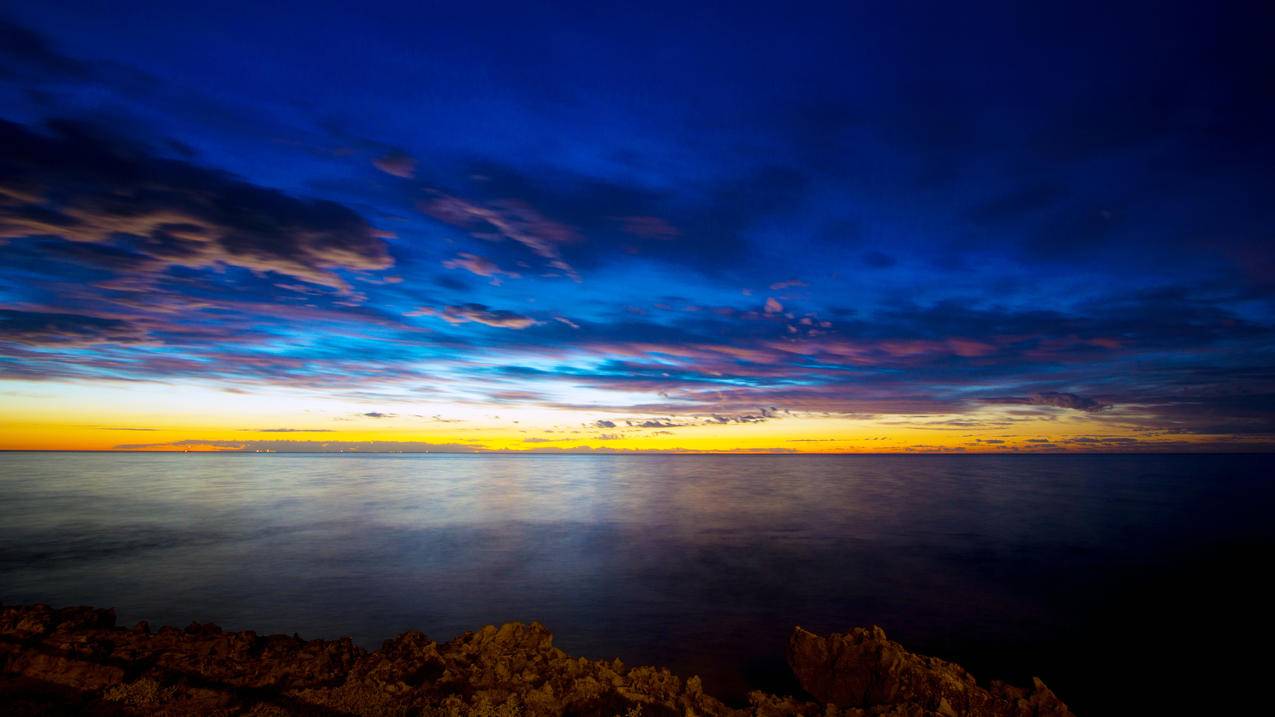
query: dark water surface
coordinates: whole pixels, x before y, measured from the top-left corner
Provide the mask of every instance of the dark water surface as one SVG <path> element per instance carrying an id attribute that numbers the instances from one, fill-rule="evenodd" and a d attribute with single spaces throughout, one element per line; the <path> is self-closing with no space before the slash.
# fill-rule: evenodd
<path id="1" fill-rule="evenodd" d="M 708 690 L 737 700 L 748 687 L 791 689 L 782 658 L 784 639 L 795 623 L 821 632 L 877 623 L 911 649 L 959 661 L 981 679 L 1040 676 L 1082 715 L 1235 707 L 1256 696 L 1266 662 L 1244 662 L 1240 646 L 1269 649 L 1275 596 L 1268 584 L 1275 554 L 1275 456 L 671 456 L 58 454 L 0 453 L 0 601 L 115 606 L 124 624 L 140 619 L 181 626 L 195 620 L 314 638 L 350 635 L 368 648 L 409 627 L 441 640 L 492 622 L 540 620 L 555 632 L 557 644 L 573 654 L 657 664 L 704 676 Z"/>

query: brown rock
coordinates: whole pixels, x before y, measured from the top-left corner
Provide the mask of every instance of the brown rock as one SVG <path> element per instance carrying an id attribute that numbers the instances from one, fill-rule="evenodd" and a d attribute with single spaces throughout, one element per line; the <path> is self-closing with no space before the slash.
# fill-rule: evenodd
<path id="1" fill-rule="evenodd" d="M 958 665 L 935 658 L 910 653 L 899 644 L 888 639 L 882 629 L 876 626 L 823 637 L 797 627 L 791 635 L 788 646 L 788 661 L 803 688 L 818 700 L 843 707 L 877 710 L 883 707 L 905 706 L 920 709 L 919 714 L 933 714 L 948 717 L 1031 717 L 1049 715 L 1070 717 L 1070 710 L 1037 678 L 1031 689 L 1023 690 L 995 682 L 989 690 L 979 686 L 973 676 Z"/>
<path id="2" fill-rule="evenodd" d="M 68 713 L 114 715 L 366 715 L 573 717 L 689 716 L 706 717 L 782 716 L 839 717 L 949 715 L 1069 715 L 1062 703 L 1039 681 L 1026 690 L 997 684 L 984 691 L 958 666 L 908 653 L 875 628 L 822 638 L 800 629 L 794 634 L 789 656 L 804 686 L 823 701 L 818 703 L 754 692 L 747 708 L 733 709 L 705 693 L 697 677 L 684 680 L 665 669 L 573 658 L 554 646 L 552 633 L 537 623 L 485 627 L 439 645 L 418 631 L 406 632 L 368 653 L 345 639 L 305 641 L 295 636 L 226 632 L 211 624 L 192 624 L 187 630 L 116 628 L 113 611 L 35 605 L 0 608 L 0 714 Z"/>

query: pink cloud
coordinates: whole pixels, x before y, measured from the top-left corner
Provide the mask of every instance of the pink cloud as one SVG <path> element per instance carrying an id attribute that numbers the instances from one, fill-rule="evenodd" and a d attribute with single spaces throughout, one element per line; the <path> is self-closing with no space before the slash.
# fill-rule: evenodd
<path id="1" fill-rule="evenodd" d="M 804 287 L 809 285 L 806 282 L 796 278 L 792 278 L 787 280 L 772 283 L 769 288 L 774 291 L 778 291 L 792 287 Z"/>
<path id="2" fill-rule="evenodd" d="M 439 318 L 454 325 L 472 322 L 494 327 L 513 329 L 518 330 L 525 329 L 537 323 L 534 319 L 505 310 L 492 309 L 482 304 L 471 303 L 459 305 L 450 305 L 440 310 L 430 307 L 423 307 L 405 315 L 410 316 L 431 316 Z"/>
<path id="3" fill-rule="evenodd" d="M 373 165 L 382 172 L 401 178 L 413 178 L 416 166 L 416 160 L 408 154 L 396 151 L 377 158 L 373 160 Z"/>
<path id="4" fill-rule="evenodd" d="M 490 260 L 478 255 L 466 252 L 461 252 L 455 258 L 443 261 L 443 266 L 449 269 L 464 269 L 478 276 L 489 277 L 503 274 L 512 278 L 520 277 L 518 273 L 506 271 Z"/>
<path id="5" fill-rule="evenodd" d="M 580 280 L 578 273 L 563 258 L 559 250 L 560 245 L 578 241 L 578 235 L 568 226 L 552 221 L 521 201 L 509 199 L 495 201 L 485 205 L 448 195 L 442 195 L 420 205 L 421 211 L 450 225 L 469 229 L 472 237 L 488 241 L 510 240 L 522 245 L 544 260 L 551 266 L 576 281 Z"/>
<path id="6" fill-rule="evenodd" d="M 651 216 L 627 216 L 618 218 L 624 231 L 635 236 L 650 239 L 658 239 L 665 240 L 674 238 L 680 235 L 680 231 L 659 217 Z"/>

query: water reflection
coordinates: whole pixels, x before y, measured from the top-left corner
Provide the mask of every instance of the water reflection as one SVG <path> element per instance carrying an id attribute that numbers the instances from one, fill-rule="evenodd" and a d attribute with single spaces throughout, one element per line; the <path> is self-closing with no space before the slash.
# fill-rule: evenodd
<path id="1" fill-rule="evenodd" d="M 1251 591 L 1237 601 L 1213 588 L 1202 594 L 1186 583 L 1204 578 L 1226 585 L 1231 559 L 1267 559 L 1274 541 L 1267 517 L 1273 506 L 1270 457 L 1060 457 L 464 456 L 0 454 L 0 599 L 117 606 L 122 620 L 184 625 L 192 620 L 316 637 L 350 634 L 369 648 L 402 628 L 416 627 L 439 639 L 491 622 L 538 619 L 554 629 L 560 646 L 576 654 L 658 663 L 704 675 L 710 690 L 739 697 L 748 686 L 783 686 L 782 643 L 793 623 L 824 631 L 878 623 L 911 647 L 960 660 L 981 675 L 1021 680 L 1036 673 L 1090 715 L 1112 706 L 1098 697 L 1122 679 L 1118 664 L 1086 655 L 1085 644 L 1116 623 L 1127 636 L 1119 648 L 1141 660 L 1160 660 L 1137 626 L 1188 600 L 1196 611 L 1221 599 L 1250 630 L 1270 625 L 1244 612 L 1269 594 Z M 1165 598 L 1166 581 L 1179 596 Z"/>

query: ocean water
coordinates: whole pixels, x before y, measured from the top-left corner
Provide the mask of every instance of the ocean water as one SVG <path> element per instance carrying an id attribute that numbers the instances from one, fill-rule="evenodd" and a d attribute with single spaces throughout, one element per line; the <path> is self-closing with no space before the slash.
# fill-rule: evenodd
<path id="1" fill-rule="evenodd" d="M 557 645 L 577 655 L 663 665 L 704 676 L 708 691 L 737 701 L 751 688 L 794 690 L 781 654 L 793 624 L 824 632 L 877 623 L 912 650 L 959 661 L 979 677 L 1024 681 L 1038 674 L 1082 715 L 1240 708 L 1265 679 L 1265 664 L 1241 660 L 1243 646 L 1268 649 L 1275 596 L 1268 584 L 1275 554 L 1275 456 L 631 456 L 0 453 L 0 601 L 114 606 L 124 625 L 143 618 L 159 625 L 213 620 L 224 627 L 330 638 L 348 634 L 367 647 L 410 627 L 442 640 L 492 622 L 539 620 L 555 632 Z"/>

